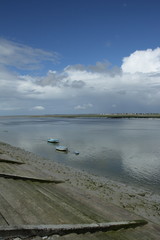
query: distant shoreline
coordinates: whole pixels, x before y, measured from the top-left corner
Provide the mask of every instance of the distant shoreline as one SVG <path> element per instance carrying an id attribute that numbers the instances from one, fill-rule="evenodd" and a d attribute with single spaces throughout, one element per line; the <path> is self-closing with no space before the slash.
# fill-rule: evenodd
<path id="1" fill-rule="evenodd" d="M 51 118 L 49 117 L 56 118 L 104 118 L 119 119 L 123 118 L 127 119 L 142 118 L 160 118 L 160 113 L 117 113 L 113 114 L 55 114 L 37 115 L 14 115 L 4 116 L 0 116 L 0 118 L 23 118 L 27 117 L 34 118 Z"/>

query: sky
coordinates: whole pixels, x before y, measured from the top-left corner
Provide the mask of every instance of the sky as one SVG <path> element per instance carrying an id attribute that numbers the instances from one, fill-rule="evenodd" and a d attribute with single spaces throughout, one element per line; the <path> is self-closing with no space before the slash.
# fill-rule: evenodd
<path id="1" fill-rule="evenodd" d="M 135 112 L 140 113 L 156 113 L 160 111 L 160 1 L 158 0 L 13 0 L 0 0 L 0 115 L 16 115 L 67 114 L 96 113 L 131 113 Z"/>

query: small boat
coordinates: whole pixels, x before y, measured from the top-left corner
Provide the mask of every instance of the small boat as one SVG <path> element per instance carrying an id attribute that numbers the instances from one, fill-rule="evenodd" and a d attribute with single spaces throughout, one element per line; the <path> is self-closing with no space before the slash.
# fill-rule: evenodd
<path id="1" fill-rule="evenodd" d="M 78 151 L 74 151 L 75 156 L 76 155 L 79 155 L 79 152 Z"/>
<path id="2" fill-rule="evenodd" d="M 68 150 L 68 148 L 64 146 L 57 146 L 56 149 L 58 151 L 62 151 L 67 152 Z"/>
<path id="3" fill-rule="evenodd" d="M 59 143 L 59 141 L 60 140 L 51 138 L 47 140 L 49 141 L 47 142 L 52 143 Z"/>

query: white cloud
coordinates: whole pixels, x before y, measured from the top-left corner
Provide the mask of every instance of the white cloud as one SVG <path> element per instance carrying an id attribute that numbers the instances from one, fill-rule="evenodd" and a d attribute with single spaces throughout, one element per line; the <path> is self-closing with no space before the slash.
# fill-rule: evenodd
<path id="1" fill-rule="evenodd" d="M 93 104 L 89 103 L 86 104 L 78 105 L 73 108 L 76 110 L 84 110 L 88 108 L 92 108 L 93 106 Z"/>
<path id="2" fill-rule="evenodd" d="M 118 106 L 116 104 L 112 104 L 112 108 L 116 108 Z"/>
<path id="3" fill-rule="evenodd" d="M 42 106 L 36 106 L 31 109 L 33 110 L 41 110 L 39 111 L 46 109 Z"/>
<path id="4" fill-rule="evenodd" d="M 39 78 L 36 77 L 34 78 L 27 75 L 27 76 L 20 76 L 17 86 L 18 95 L 19 93 L 23 98 L 38 99 L 53 99 L 66 98 L 69 96 L 71 96 L 69 91 L 66 91 L 66 88 L 62 85 L 61 84 L 57 86 L 55 85 L 52 86 L 52 83 L 46 84 L 48 85 L 43 85 L 39 84 Z"/>
<path id="5" fill-rule="evenodd" d="M 62 113 L 66 111 L 71 111 L 71 109 L 89 111 L 92 107 L 92 112 L 97 111 L 103 112 L 116 111 L 137 111 L 141 108 L 140 112 L 147 109 L 152 109 L 146 111 L 156 111 L 154 109 L 159 109 L 160 95 L 160 48 L 145 50 L 147 51 L 136 51 L 128 57 L 124 58 L 121 68 L 111 66 L 107 61 L 103 62 L 98 62 L 94 65 L 85 66 L 81 64 L 68 66 L 61 71 L 49 70 L 47 74 L 43 76 L 42 75 L 36 76 L 30 74 L 24 75 L 8 70 L 7 66 L 16 66 L 16 68 L 30 68 L 29 59 L 34 67 L 43 59 L 54 59 L 54 54 L 48 55 L 50 54 L 42 50 L 38 50 L 22 45 L 16 44 L 6 41 L 7 42 L 1 40 L 0 45 L 0 110 L 11 110 L 15 109 L 19 110 L 24 109 L 25 113 L 31 109 L 34 110 L 43 110 L 47 112 L 52 111 L 52 105 L 54 110 Z M 5 43 L 8 48 L 4 47 Z M 27 49 L 30 50 L 27 54 Z M 23 61 L 20 63 L 20 58 Z M 15 57 L 15 64 L 14 61 L 14 55 Z"/>
<path id="6" fill-rule="evenodd" d="M 0 64 L 7 66 L 13 66 L 19 69 L 24 69 L 33 70 L 41 66 L 40 65 L 40 64 L 45 61 L 50 61 L 55 62 L 58 58 L 58 54 L 53 52 L 53 53 L 45 51 L 41 49 L 38 49 L 34 48 L 21 44 L 11 41 L 5 40 L 7 39 L 0 38 Z"/>
<path id="7" fill-rule="evenodd" d="M 122 67 L 123 72 L 127 72 L 132 74 L 138 72 L 143 73 L 160 72 L 160 48 L 157 48 L 153 50 L 151 49 L 144 50 L 142 51 L 136 51 L 133 53 L 128 57 L 123 58 L 123 62 Z"/>

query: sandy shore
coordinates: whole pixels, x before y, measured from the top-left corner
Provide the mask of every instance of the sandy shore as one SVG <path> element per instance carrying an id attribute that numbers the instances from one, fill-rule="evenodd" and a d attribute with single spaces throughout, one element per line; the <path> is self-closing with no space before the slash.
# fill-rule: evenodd
<path id="1" fill-rule="evenodd" d="M 137 188 L 124 184 L 109 180 L 103 177 L 99 177 L 91 175 L 85 172 L 61 165 L 53 161 L 43 158 L 32 153 L 16 147 L 0 142 L 0 153 L 5 153 L 18 160 L 22 160 L 27 163 L 31 164 L 35 166 L 38 164 L 43 170 L 44 172 L 52 174 L 56 178 L 61 179 L 66 181 L 69 188 L 74 187 L 78 188 L 86 192 L 86 194 L 91 194 L 99 197 L 104 200 L 112 203 L 139 215 L 148 220 L 155 223 L 160 223 L 160 195 L 154 193 L 150 191 L 144 191 L 143 189 Z"/>

